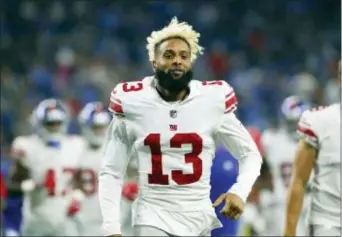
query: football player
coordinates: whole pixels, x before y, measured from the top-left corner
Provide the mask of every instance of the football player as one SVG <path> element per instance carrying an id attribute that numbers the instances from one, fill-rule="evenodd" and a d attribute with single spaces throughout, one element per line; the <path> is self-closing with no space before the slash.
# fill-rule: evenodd
<path id="1" fill-rule="evenodd" d="M 34 133 L 29 135 L 16 137 L 13 142 L 11 155 L 15 160 L 14 168 L 8 188 L 21 190 L 24 194 L 22 235 L 27 236 L 52 236 L 73 235 L 75 230 L 73 226 L 67 225 L 69 216 L 73 216 L 78 210 L 77 202 L 81 201 L 82 197 L 82 193 L 78 190 L 74 190 L 74 176 L 79 166 L 79 162 L 84 149 L 82 140 L 76 136 L 70 136 L 66 134 L 69 117 L 68 109 L 61 100 L 53 99 L 45 99 L 34 110 L 31 117 Z"/>
<path id="2" fill-rule="evenodd" d="M 106 107 L 100 102 L 91 102 L 86 104 L 80 112 L 78 119 L 81 129 L 81 133 L 85 142 L 85 149 L 81 164 L 77 179 L 81 182 L 81 189 L 85 195 L 80 211 L 77 216 L 77 221 L 79 224 L 78 228 L 81 236 L 100 236 L 101 232 L 100 230 L 102 219 L 98 199 L 98 174 L 101 164 L 101 147 L 105 138 L 107 126 L 110 124 L 112 117 Z"/>
<path id="3" fill-rule="evenodd" d="M 310 177 L 311 170 L 313 173 L 311 201 L 308 213 L 308 234 L 311 236 L 341 236 L 341 155 L 340 151 L 341 147 L 341 104 L 337 103 L 326 107 L 321 107 L 317 109 L 305 112 L 302 116 L 298 124 L 297 131 L 301 135 L 301 139 L 298 144 L 293 167 L 292 180 L 289 190 L 287 202 L 284 236 L 295 236 L 299 218 L 302 209 L 306 186 Z M 339 77 L 341 80 L 341 71 L 339 71 Z M 338 66 L 341 67 L 341 61 Z"/>
<path id="4" fill-rule="evenodd" d="M 265 157 L 267 163 L 272 177 L 272 192 L 264 191 L 261 194 L 260 204 L 262 212 L 266 221 L 265 233 L 261 235 L 281 236 L 283 229 L 283 225 L 285 216 L 286 198 L 287 191 L 290 183 L 292 171 L 293 159 L 296 150 L 296 146 L 298 139 L 296 131 L 296 127 L 302 113 L 306 110 L 310 108 L 309 104 L 296 96 L 290 96 L 285 98 L 281 106 L 281 116 L 280 127 L 277 129 L 271 129 L 265 130 L 262 136 L 262 144 Z M 305 225 L 303 216 L 302 215 L 300 227 L 297 234 L 298 235 L 305 235 Z"/>
<path id="5" fill-rule="evenodd" d="M 101 228 L 102 218 L 98 198 L 98 173 L 101 166 L 102 146 L 105 139 L 107 128 L 112 119 L 112 116 L 102 102 L 98 101 L 87 103 L 81 111 L 78 117 L 78 120 L 81 127 L 81 132 L 86 144 L 86 149 L 84 153 L 77 178 L 80 182 L 82 184 L 80 188 L 86 196 L 85 200 L 82 202 L 82 206 L 77 216 L 78 229 L 81 236 L 98 236 L 102 235 Z M 121 206 L 122 210 L 121 215 L 121 222 L 124 236 L 133 235 L 131 216 L 131 203 L 135 200 L 137 192 L 137 184 L 135 183 L 136 173 L 134 162 L 131 162 L 129 166 L 129 171 L 126 177 L 122 192 L 123 197 Z"/>
<path id="6" fill-rule="evenodd" d="M 192 66 L 198 56 L 202 53 L 203 49 L 198 43 L 200 34 L 185 22 L 180 22 L 174 17 L 169 25 L 158 31 L 154 31 L 148 39 L 147 47 L 154 74 L 137 82 L 126 82 L 117 85 L 111 93 L 109 110 L 116 116 L 109 128 L 109 135 L 106 141 L 103 157 L 103 165 L 99 178 L 99 193 L 103 222 L 103 228 L 105 236 L 121 236 L 120 207 L 121 191 L 127 166 L 131 158 L 136 158 L 138 163 L 138 176 L 139 194 L 133 205 L 133 223 L 136 236 L 209 236 L 212 230 L 221 226 L 213 208 L 224 202 L 221 214 L 229 218 L 238 219 L 242 214 L 246 200 L 260 172 L 262 158 L 249 133 L 233 113 L 238 105 L 233 88 L 224 81 L 208 81 L 204 82 L 193 80 Z M 228 190 L 221 194 L 213 204 L 210 199 L 210 171 L 217 144 L 223 144 L 239 162 L 239 172 L 236 183 Z"/>

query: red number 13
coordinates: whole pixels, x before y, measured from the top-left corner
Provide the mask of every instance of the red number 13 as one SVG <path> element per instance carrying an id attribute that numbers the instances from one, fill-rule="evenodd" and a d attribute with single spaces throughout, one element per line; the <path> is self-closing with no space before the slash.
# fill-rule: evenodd
<path id="1" fill-rule="evenodd" d="M 143 89 L 143 83 L 141 82 L 133 82 L 127 83 L 127 82 L 123 84 L 123 90 L 124 92 L 139 91 Z"/>
<path id="2" fill-rule="evenodd" d="M 180 148 L 184 144 L 192 144 L 192 152 L 188 153 L 184 155 L 185 163 L 191 163 L 193 168 L 193 173 L 189 174 L 185 174 L 182 170 L 172 170 L 171 177 L 177 184 L 182 185 L 190 184 L 196 182 L 201 178 L 203 169 L 202 165 L 202 161 L 199 155 L 201 154 L 203 147 L 203 143 L 202 139 L 198 134 L 194 133 L 180 133 L 173 136 L 170 141 L 170 148 Z M 169 185 L 169 175 L 163 173 L 162 159 L 162 155 L 160 141 L 160 134 L 150 134 L 145 138 L 144 142 L 145 146 L 149 146 L 151 151 L 151 155 L 152 171 L 148 176 L 148 181 L 150 184 Z"/>

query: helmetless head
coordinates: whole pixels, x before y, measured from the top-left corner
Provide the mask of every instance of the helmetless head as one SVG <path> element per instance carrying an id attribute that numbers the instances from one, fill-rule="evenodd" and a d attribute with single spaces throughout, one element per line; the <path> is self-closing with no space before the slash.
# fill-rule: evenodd
<path id="1" fill-rule="evenodd" d="M 171 92 L 179 92 L 186 88 L 191 80 L 193 75 L 192 70 L 192 66 L 199 54 L 202 54 L 203 48 L 198 45 L 200 34 L 193 30 L 191 26 L 185 22 L 178 22 L 177 18 L 173 18 L 169 25 L 168 25 L 159 31 L 153 31 L 150 37 L 147 38 L 148 43 L 147 48 L 149 55 L 149 59 L 152 64 L 158 84 L 165 89 Z"/>

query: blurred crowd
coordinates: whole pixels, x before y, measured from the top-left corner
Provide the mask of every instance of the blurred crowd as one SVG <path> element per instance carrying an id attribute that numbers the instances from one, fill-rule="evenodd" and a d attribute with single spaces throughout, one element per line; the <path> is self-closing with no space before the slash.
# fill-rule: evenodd
<path id="1" fill-rule="evenodd" d="M 75 117 L 81 107 L 89 101 L 98 100 L 108 103 L 109 93 L 116 84 L 122 81 L 138 80 L 152 73 L 146 50 L 146 38 L 153 30 L 160 29 L 175 15 L 182 21 L 188 21 L 201 35 L 200 43 L 205 49 L 205 54 L 196 61 L 194 71 L 196 79 L 203 80 L 224 79 L 234 87 L 238 95 L 239 103 L 238 116 L 247 125 L 255 126 L 261 129 L 276 125 L 280 101 L 289 94 L 299 94 L 315 104 L 328 104 L 340 99 L 340 90 L 336 80 L 337 63 L 340 56 L 340 1 L 330 0 L 261 0 L 255 1 L 243 0 L 207 1 L 126 1 L 122 0 L 110 1 L 25 1 L 13 0 L 3 3 L 1 54 L 3 58 L 1 66 L 1 143 L 3 152 L 15 135 L 29 132 L 30 128 L 28 118 L 33 107 L 43 98 L 56 97 L 64 99 L 70 106 Z M 70 133 L 77 133 L 79 129 L 74 121 L 70 127 Z"/>

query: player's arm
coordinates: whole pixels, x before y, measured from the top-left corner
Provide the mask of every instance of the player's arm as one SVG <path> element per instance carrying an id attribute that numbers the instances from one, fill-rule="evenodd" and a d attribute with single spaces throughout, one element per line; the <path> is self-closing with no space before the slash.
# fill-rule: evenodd
<path id="1" fill-rule="evenodd" d="M 234 113 L 230 112 L 225 114 L 217 132 L 217 140 L 224 145 L 239 162 L 239 173 L 237 179 L 237 181 L 231 188 L 228 192 L 236 195 L 246 202 L 249 195 L 256 180 L 260 174 L 260 171 L 262 163 L 262 158 L 251 136 L 247 130 L 242 124 L 236 117 Z"/>
<path id="2" fill-rule="evenodd" d="M 85 193 L 81 190 L 83 190 L 83 182 L 81 174 L 81 169 L 79 169 L 75 171 L 72 182 L 72 190 L 70 198 L 71 198 L 69 205 L 68 203 L 67 211 L 67 215 L 70 216 L 74 216 L 79 213 L 83 201 L 86 197 Z"/>
<path id="3" fill-rule="evenodd" d="M 13 160 L 13 163 L 9 172 L 9 174 L 7 178 L 6 179 L 6 184 L 9 195 L 13 193 L 21 193 L 27 189 L 33 189 L 34 184 L 31 180 L 30 182 L 29 174 L 29 170 L 25 164 L 25 160 L 27 159 L 25 150 L 19 137 L 13 142 L 12 146 L 10 156 Z M 26 190 L 29 191 L 31 190 Z"/>
<path id="4" fill-rule="evenodd" d="M 116 117 L 112 122 L 108 129 L 108 134 L 106 139 L 106 143 L 104 147 L 102 168 L 99 174 L 99 198 L 103 220 L 102 228 L 104 232 L 105 236 L 113 236 L 121 234 L 120 217 L 120 203 L 124 178 L 129 161 L 131 145 L 129 145 L 126 124 L 123 119 Z"/>
<path id="5" fill-rule="evenodd" d="M 298 125 L 297 131 L 303 138 L 299 141 L 292 170 L 292 175 L 291 184 L 289 188 L 288 193 L 286 213 L 286 219 L 284 233 L 285 236 L 295 236 L 296 232 L 296 228 L 302 207 L 304 196 L 307 188 L 307 184 L 310 177 L 311 172 L 315 164 L 317 153 L 318 141 L 312 119 L 309 112 L 305 112 L 302 117 Z"/>

